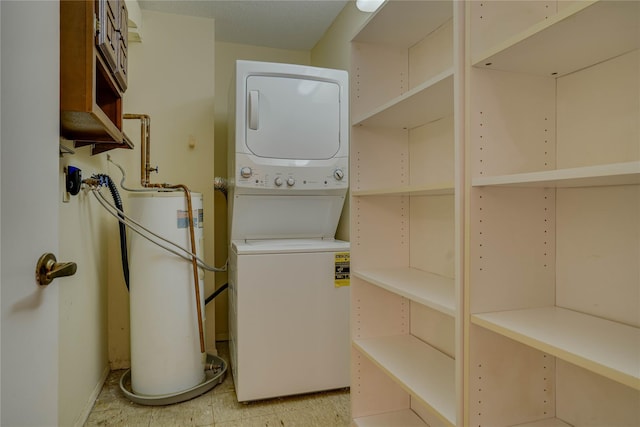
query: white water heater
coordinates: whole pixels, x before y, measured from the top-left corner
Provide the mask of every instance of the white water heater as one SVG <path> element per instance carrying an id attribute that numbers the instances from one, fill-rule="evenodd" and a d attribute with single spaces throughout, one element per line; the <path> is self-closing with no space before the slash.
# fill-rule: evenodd
<path id="1" fill-rule="evenodd" d="M 130 314 L 131 336 L 131 386 L 134 393 L 143 396 L 156 396 L 174 394 L 193 388 L 205 380 L 203 365 L 205 354 L 200 351 L 199 330 L 192 263 L 162 249 L 134 233 L 130 233 Z M 147 228 L 190 251 L 191 247 L 187 203 L 184 192 L 146 192 L 130 194 L 128 201 L 130 216 Z M 202 258 L 203 222 L 202 195 L 192 193 L 192 206 L 195 229 L 195 237 L 198 257 Z M 201 313 L 204 318 L 204 271 L 199 269 L 199 288 L 201 299 Z"/>

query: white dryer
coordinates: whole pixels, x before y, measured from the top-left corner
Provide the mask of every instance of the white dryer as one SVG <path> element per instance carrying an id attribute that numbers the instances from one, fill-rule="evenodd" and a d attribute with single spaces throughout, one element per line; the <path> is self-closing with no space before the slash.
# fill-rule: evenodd
<path id="1" fill-rule="evenodd" d="M 349 386 L 349 300 L 348 273 L 349 243 L 333 240 L 348 188 L 348 77 L 346 72 L 306 66 L 237 60 L 234 82 L 231 86 L 229 116 L 229 219 L 230 225 L 229 312 L 231 363 L 238 401 L 246 401 L 345 387 Z"/>

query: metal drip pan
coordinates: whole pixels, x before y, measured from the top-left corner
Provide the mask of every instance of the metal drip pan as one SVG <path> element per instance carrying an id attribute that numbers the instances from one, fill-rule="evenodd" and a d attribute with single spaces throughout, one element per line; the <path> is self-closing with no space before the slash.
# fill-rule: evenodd
<path id="1" fill-rule="evenodd" d="M 153 396 L 135 394 L 131 388 L 131 370 L 129 369 L 124 373 L 120 379 L 120 388 L 127 398 L 134 402 L 142 405 L 157 406 L 168 405 L 183 402 L 189 400 L 207 392 L 217 385 L 224 381 L 227 368 L 227 363 L 220 357 L 213 355 L 207 354 L 207 364 L 219 365 L 221 369 L 213 370 L 205 370 L 205 380 L 201 383 L 191 388 L 177 393 Z"/>

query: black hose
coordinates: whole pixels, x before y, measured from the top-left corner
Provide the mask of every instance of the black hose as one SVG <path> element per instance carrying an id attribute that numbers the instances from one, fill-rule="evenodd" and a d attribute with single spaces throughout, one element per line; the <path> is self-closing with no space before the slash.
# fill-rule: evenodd
<path id="1" fill-rule="evenodd" d="M 206 298 L 205 302 L 205 306 L 206 305 L 219 295 L 222 291 L 228 288 L 228 283 L 226 283 L 223 285 L 215 291 L 214 292 L 213 294 Z"/>
<path id="2" fill-rule="evenodd" d="M 129 268 L 126 235 L 126 225 L 119 221 L 120 244 L 122 267 L 124 278 L 127 289 L 129 289 Z M 121 198 L 115 184 L 107 174 L 98 174 L 91 177 L 100 181 L 100 185 L 106 185 L 109 189 L 115 205 L 120 211 L 124 211 Z M 118 213 L 118 216 L 124 220 L 123 214 Z"/>

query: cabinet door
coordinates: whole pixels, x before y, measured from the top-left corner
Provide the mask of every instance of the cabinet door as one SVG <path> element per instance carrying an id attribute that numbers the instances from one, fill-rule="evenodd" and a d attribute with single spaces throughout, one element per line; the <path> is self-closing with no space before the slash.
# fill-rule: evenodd
<path id="1" fill-rule="evenodd" d="M 123 92 L 127 89 L 128 65 L 128 11 L 125 2 L 121 0 L 119 8 L 119 15 L 118 46 L 117 59 L 118 57 L 117 67 L 115 71 L 115 77 L 119 85 Z"/>
<path id="2" fill-rule="evenodd" d="M 107 63 L 111 71 L 115 72 L 118 64 L 118 58 L 117 54 L 119 42 L 118 22 L 119 18 L 119 0 L 96 0 L 96 9 L 99 22 L 96 33 L 96 45 Z"/>

